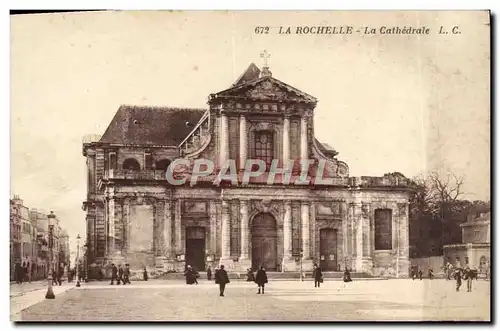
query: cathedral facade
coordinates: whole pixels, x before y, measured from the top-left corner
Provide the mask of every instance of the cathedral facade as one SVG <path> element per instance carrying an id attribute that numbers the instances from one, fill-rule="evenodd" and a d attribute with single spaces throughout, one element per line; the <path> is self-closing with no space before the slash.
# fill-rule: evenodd
<path id="1" fill-rule="evenodd" d="M 386 174 L 381 177 L 350 177 L 347 164 L 337 159 L 337 152 L 329 146 L 318 141 L 314 134 L 314 112 L 317 102 L 315 98 L 274 78 L 267 66 L 261 69 L 252 64 L 230 88 L 209 96 L 207 109 L 130 106 L 121 106 L 102 136 L 83 141 L 83 154 L 86 158 L 88 190 L 83 206 L 86 212 L 88 259 L 91 264 L 104 266 L 112 263 L 129 263 L 132 270 L 147 269 L 155 273 L 182 272 L 188 264 L 200 270 L 223 263 L 229 271 L 240 272 L 262 265 L 269 271 L 310 271 L 316 262 L 326 271 L 342 271 L 345 267 L 368 274 L 401 277 L 408 275 L 409 253 L 409 198 L 412 191 L 410 181 L 399 173 Z M 169 178 L 188 178 L 193 175 L 195 160 L 208 160 L 214 162 L 196 182 L 173 183 Z M 264 163 L 264 174 L 243 180 L 250 159 Z M 276 165 L 284 169 L 289 163 L 291 176 L 303 180 L 288 182 L 279 174 L 269 181 L 269 172 L 275 172 Z M 236 173 L 236 180 L 214 180 L 229 161 Z"/>

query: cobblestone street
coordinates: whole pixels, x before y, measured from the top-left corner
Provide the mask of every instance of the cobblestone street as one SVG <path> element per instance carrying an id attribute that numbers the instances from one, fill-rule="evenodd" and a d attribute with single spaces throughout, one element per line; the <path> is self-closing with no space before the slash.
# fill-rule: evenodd
<path id="1" fill-rule="evenodd" d="M 480 320 L 485 321 L 490 319 L 490 283 L 482 280 L 474 283 L 473 292 L 467 293 L 465 283 L 460 292 L 456 292 L 454 281 L 438 280 L 431 281 L 393 280 L 356 281 L 346 284 L 339 281 L 325 281 L 320 289 L 314 289 L 312 281 L 275 281 L 270 283 L 264 295 L 257 295 L 254 284 L 234 280 L 227 288 L 225 297 L 218 297 L 218 287 L 213 283 L 205 280 L 198 285 L 186 285 L 179 281 L 161 281 L 137 282 L 124 286 L 111 286 L 106 283 L 89 283 L 57 295 L 55 300 L 43 300 L 22 311 L 11 316 L 14 320 L 25 321 L 201 321 L 233 320 L 244 321 L 287 321 L 314 320 L 331 321 L 380 320 Z"/>

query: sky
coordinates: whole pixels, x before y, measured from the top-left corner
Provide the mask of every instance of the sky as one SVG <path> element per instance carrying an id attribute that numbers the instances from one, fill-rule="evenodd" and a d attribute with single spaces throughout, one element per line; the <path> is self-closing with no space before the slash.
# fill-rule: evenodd
<path id="1" fill-rule="evenodd" d="M 55 212 L 68 232 L 74 248 L 76 235 L 85 233 L 85 215 L 81 208 L 86 196 L 86 164 L 82 152 L 82 137 L 87 134 L 102 134 L 121 104 L 156 105 L 206 108 L 207 95 L 229 87 L 252 62 L 262 67 L 260 53 L 265 49 L 271 54 L 269 65 L 274 77 L 319 99 L 314 118 L 316 138 L 339 151 L 338 159 L 348 162 L 351 176 L 380 176 L 388 172 L 398 171 L 409 177 L 432 171 L 465 175 L 466 198 L 490 200 L 490 53 L 489 18 L 486 12 L 216 12 L 159 12 L 114 12 L 24 15 L 11 17 L 11 195 L 19 194 L 27 206 Z M 279 35 L 279 27 L 318 26 L 350 25 L 357 29 L 399 26 L 429 27 L 430 35 L 390 35 L 354 33 L 350 35 Z M 461 34 L 438 35 L 440 25 L 448 29 L 458 25 Z M 255 34 L 257 26 L 270 26 L 270 34 Z"/>

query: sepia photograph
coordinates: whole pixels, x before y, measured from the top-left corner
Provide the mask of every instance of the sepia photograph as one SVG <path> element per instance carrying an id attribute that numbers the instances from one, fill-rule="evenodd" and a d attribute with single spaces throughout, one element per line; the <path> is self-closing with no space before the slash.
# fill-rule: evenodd
<path id="1" fill-rule="evenodd" d="M 107 11 L 10 14 L 10 321 L 17 322 L 347 322 L 491 322 L 491 125 L 491 15 L 489 11 Z"/>

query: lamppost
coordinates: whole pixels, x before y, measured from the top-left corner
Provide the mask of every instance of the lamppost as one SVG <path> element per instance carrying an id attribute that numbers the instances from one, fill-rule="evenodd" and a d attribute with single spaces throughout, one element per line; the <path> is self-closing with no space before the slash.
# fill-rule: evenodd
<path id="1" fill-rule="evenodd" d="M 88 272 L 87 259 L 87 254 L 88 244 L 86 243 L 83 247 L 83 256 L 84 260 L 83 267 L 84 268 L 83 273 L 84 282 L 87 282 L 88 277 L 87 272 Z"/>
<path id="2" fill-rule="evenodd" d="M 80 263 L 79 259 L 79 255 L 80 247 L 79 249 L 80 240 L 81 238 L 79 234 L 78 234 L 76 238 L 77 240 L 77 247 L 76 264 L 76 272 L 77 280 L 76 287 L 80 287 L 80 280 L 79 265 Z"/>
<path id="3" fill-rule="evenodd" d="M 53 269 L 52 260 L 53 250 L 52 252 L 53 244 L 53 231 L 54 225 L 53 225 L 55 217 L 55 216 L 52 210 L 49 215 L 46 217 L 48 217 L 49 237 L 49 258 L 48 265 L 49 263 L 48 281 L 48 285 L 47 292 L 45 298 L 48 299 L 55 299 L 55 297 L 52 286 L 53 282 Z"/>
<path id="4" fill-rule="evenodd" d="M 300 281 L 303 281 L 303 251 L 301 248 L 300 253 Z"/>

